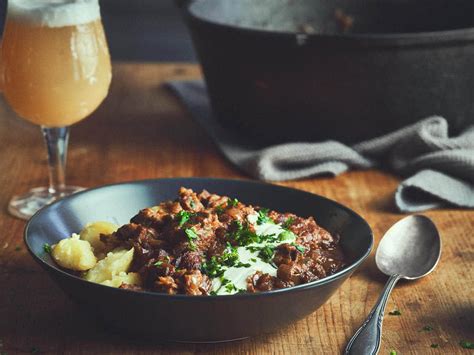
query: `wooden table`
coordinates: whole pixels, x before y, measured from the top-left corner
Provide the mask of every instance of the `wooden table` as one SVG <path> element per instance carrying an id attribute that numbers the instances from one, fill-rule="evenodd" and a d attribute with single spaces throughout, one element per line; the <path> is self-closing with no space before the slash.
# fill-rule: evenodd
<path id="1" fill-rule="evenodd" d="M 155 343 L 127 340 L 96 325 L 65 296 L 28 254 L 22 239 L 24 222 L 11 217 L 6 213 L 6 205 L 12 194 L 24 192 L 31 187 L 46 184 L 45 153 L 38 127 L 19 120 L 3 101 L 0 105 L 0 206 L 0 328 L 1 350 L 9 354 L 34 352 L 55 353 L 128 353 L 241 353 L 338 354 L 375 303 L 386 279 L 375 267 L 373 254 L 361 269 L 349 279 L 323 307 L 308 317 L 274 334 L 264 335 L 238 342 L 214 345 L 192 345 Z M 68 174 L 70 184 L 89 187 L 135 179 L 182 176 L 204 176 L 246 178 L 218 153 L 214 145 L 169 92 L 160 86 L 164 80 L 200 77 L 199 69 L 195 65 L 167 64 L 127 64 L 115 63 L 114 80 L 108 98 L 96 113 L 73 128 L 70 146 Z M 388 311 L 400 309 L 401 316 L 385 316 L 381 354 L 389 354 L 393 348 L 399 354 L 465 354 L 473 352 L 460 347 L 459 340 L 474 341 L 474 313 L 472 264 L 474 257 L 473 245 L 474 211 L 448 209 L 425 212 L 440 229 L 443 242 L 443 254 L 438 268 L 428 277 L 419 281 L 398 284 L 387 306 Z M 336 178 L 315 178 L 281 184 L 323 195 L 347 205 L 366 218 L 373 229 L 377 242 L 390 225 L 402 217 L 393 206 L 393 194 L 398 182 L 397 177 L 376 170 L 350 172 Z M 431 326 L 433 331 L 422 331 L 424 326 Z M 431 348 L 431 344 L 439 344 L 439 349 Z"/>

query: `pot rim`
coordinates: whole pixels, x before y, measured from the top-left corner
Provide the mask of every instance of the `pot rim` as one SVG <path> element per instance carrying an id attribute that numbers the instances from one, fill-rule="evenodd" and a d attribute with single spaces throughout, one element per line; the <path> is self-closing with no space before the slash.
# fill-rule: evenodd
<path id="1" fill-rule="evenodd" d="M 271 30 L 249 27 L 242 27 L 228 24 L 212 20 L 198 15 L 193 12 L 191 7 L 198 2 L 194 0 L 188 0 L 181 4 L 181 9 L 186 20 L 204 26 L 208 26 L 225 31 L 244 34 L 264 38 L 279 38 L 283 40 L 296 41 L 298 45 L 302 45 L 312 42 L 320 41 L 329 42 L 342 42 L 361 43 L 375 45 L 387 45 L 402 46 L 434 44 L 437 45 L 441 44 L 465 42 L 470 42 L 474 41 L 474 26 L 464 28 L 448 30 L 418 32 L 388 33 L 355 33 L 325 34 L 315 33 L 309 34 L 298 32 Z"/>

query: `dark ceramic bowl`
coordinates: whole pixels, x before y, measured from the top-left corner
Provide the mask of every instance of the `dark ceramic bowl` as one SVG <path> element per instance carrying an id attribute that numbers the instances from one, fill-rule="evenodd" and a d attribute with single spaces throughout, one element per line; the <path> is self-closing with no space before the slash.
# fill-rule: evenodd
<path id="1" fill-rule="evenodd" d="M 108 326 L 130 334 L 144 335 L 166 340 L 190 342 L 209 342 L 234 340 L 276 330 L 317 310 L 363 262 L 369 256 L 373 243 L 372 232 L 365 220 L 351 210 L 329 199 L 299 190 L 250 181 L 201 178 L 176 178 L 132 182 L 100 187 L 75 194 L 44 208 L 31 218 L 25 229 L 25 242 L 33 257 L 71 298 L 83 306 L 84 311 L 94 314 Z M 61 270 L 43 250 L 44 243 L 55 244 L 61 239 L 81 230 L 90 221 L 105 220 L 123 225 L 142 208 L 154 205 L 162 201 L 176 198 L 180 185 L 197 190 L 206 189 L 211 192 L 233 196 L 243 202 L 267 207 L 280 211 L 288 211 L 303 216 L 314 216 L 319 224 L 331 232 L 340 234 L 343 249 L 349 260 L 348 266 L 335 274 L 320 280 L 291 288 L 262 293 L 225 296 L 202 296 L 170 295 L 147 292 L 135 292 L 108 287 L 88 282 Z"/>
<path id="2" fill-rule="evenodd" d="M 347 142 L 355 142 L 383 134 L 415 122 L 431 115 L 442 115 L 448 120 L 453 134 L 474 121 L 474 0 L 198 0 L 177 0 L 181 7 L 203 70 L 214 113 L 223 125 L 241 130 L 244 137 L 253 136 L 255 141 L 269 143 L 285 141 L 335 139 Z"/>

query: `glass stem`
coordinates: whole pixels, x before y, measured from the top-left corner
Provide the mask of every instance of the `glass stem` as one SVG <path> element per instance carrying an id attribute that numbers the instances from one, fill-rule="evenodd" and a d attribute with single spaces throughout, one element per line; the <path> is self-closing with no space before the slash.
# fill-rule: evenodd
<path id="1" fill-rule="evenodd" d="M 65 175 L 66 167 L 67 151 L 69 136 L 69 127 L 49 127 L 41 126 L 47 150 L 48 157 L 49 177 L 49 193 L 59 198 L 65 189 Z"/>

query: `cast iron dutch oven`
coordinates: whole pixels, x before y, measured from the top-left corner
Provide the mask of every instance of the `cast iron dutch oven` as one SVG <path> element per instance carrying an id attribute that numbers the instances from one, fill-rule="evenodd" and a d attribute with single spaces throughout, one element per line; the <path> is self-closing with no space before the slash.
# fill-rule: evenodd
<path id="1" fill-rule="evenodd" d="M 300 140 L 338 139 L 346 142 L 354 142 L 386 133 L 434 114 L 443 116 L 448 120 L 453 134 L 474 120 L 474 1 L 470 0 L 207 0 L 180 0 L 180 4 L 202 66 L 215 115 L 222 124 L 241 130 L 243 136 L 252 136 L 263 142 Z"/>
<path id="2" fill-rule="evenodd" d="M 201 178 L 176 178 L 170 179 L 146 180 L 105 186 L 75 194 L 59 201 L 39 211 L 29 222 L 25 230 L 25 243 L 34 258 L 69 296 L 83 306 L 83 310 L 103 321 L 109 329 L 117 329 L 132 336 L 149 337 L 154 339 L 193 342 L 207 342 L 232 340 L 274 331 L 310 314 L 322 305 L 363 262 L 369 256 L 373 243 L 372 231 L 364 219 L 349 209 L 331 200 L 303 191 L 251 181 Z M 306 284 L 284 289 L 260 293 L 225 296 L 201 296 L 171 295 L 148 292 L 138 292 L 113 288 L 89 282 L 60 269 L 43 249 L 44 242 L 52 245 L 80 230 L 89 222 L 103 220 L 121 224 L 127 223 L 138 210 L 176 197 L 180 185 L 199 191 L 205 189 L 211 192 L 235 197 L 244 202 L 268 207 L 280 211 L 290 211 L 302 216 L 314 216 L 318 223 L 333 233 L 339 234 L 348 265 L 331 276 Z"/>

